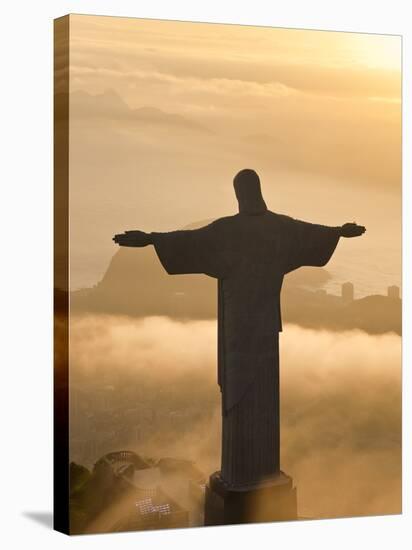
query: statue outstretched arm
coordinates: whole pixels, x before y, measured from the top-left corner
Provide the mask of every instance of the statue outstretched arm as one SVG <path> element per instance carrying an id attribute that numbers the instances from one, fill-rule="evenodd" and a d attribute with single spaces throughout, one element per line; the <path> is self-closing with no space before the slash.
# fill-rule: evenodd
<path id="1" fill-rule="evenodd" d="M 161 263 L 168 274 L 187 274 L 202 273 L 217 278 L 221 277 L 225 272 L 226 264 L 222 257 L 219 245 L 221 240 L 219 230 L 220 224 L 215 221 L 203 227 L 196 229 L 180 230 L 163 233 L 159 232 L 147 233 L 137 230 L 128 231 L 114 236 L 112 240 L 120 246 L 131 247 L 142 247 L 153 245 Z"/>
<path id="2" fill-rule="evenodd" d="M 153 239 L 151 234 L 138 230 L 133 230 L 129 231 L 126 231 L 123 233 L 115 235 L 112 240 L 120 246 L 131 247 L 144 247 L 153 244 Z"/>
<path id="3" fill-rule="evenodd" d="M 366 230 L 364 226 L 357 225 L 356 223 L 346 223 L 341 226 L 335 227 L 310 223 L 299 220 L 287 218 L 287 228 L 283 242 L 284 272 L 287 273 L 303 266 L 315 266 L 320 267 L 326 265 L 333 254 L 340 237 L 350 238 L 360 236 L 364 234 Z"/>
<path id="4" fill-rule="evenodd" d="M 357 237 L 362 235 L 366 232 L 366 228 L 363 226 L 359 225 L 354 222 L 350 223 L 346 223 L 342 226 L 338 228 L 340 231 L 340 235 L 341 237 L 350 238 Z"/>
<path id="5" fill-rule="evenodd" d="M 307 227 L 318 227 L 327 229 L 332 230 L 336 232 L 337 236 L 346 238 L 350 238 L 357 237 L 363 235 L 366 231 L 366 226 L 359 225 L 354 222 L 345 223 L 341 226 L 335 226 L 333 227 L 324 225 L 315 224 L 311 224 L 307 222 L 303 222 L 299 220 L 294 220 L 298 223 L 303 225 Z"/>

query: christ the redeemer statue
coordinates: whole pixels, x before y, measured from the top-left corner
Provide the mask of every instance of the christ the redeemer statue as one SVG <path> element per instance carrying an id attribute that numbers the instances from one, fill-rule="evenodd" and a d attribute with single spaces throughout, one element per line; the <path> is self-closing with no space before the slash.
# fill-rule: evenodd
<path id="1" fill-rule="evenodd" d="M 121 246 L 141 247 L 153 244 L 164 269 L 170 274 L 204 274 L 218 279 L 218 382 L 222 395 L 222 445 L 220 479 L 230 491 L 241 491 L 258 486 L 280 475 L 279 364 L 279 333 L 282 329 L 280 305 L 280 295 L 283 279 L 286 274 L 302 266 L 324 266 L 332 256 L 340 237 L 355 237 L 364 234 L 365 228 L 354 223 L 333 227 L 309 223 L 269 211 L 262 197 L 259 177 L 254 170 L 244 169 L 234 177 L 234 187 L 239 206 L 239 213 L 218 219 L 200 229 L 147 233 L 140 231 L 129 231 L 116 235 L 113 240 Z"/>

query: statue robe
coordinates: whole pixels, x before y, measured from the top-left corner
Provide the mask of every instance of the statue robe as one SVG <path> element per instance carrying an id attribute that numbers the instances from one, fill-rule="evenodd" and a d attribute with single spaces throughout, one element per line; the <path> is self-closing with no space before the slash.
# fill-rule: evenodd
<path id="1" fill-rule="evenodd" d="M 339 240 L 339 235 L 335 228 L 304 222 L 265 210 L 261 215 L 238 214 L 219 219 L 199 229 L 175 231 L 164 233 L 152 233 L 154 246 L 161 263 L 169 275 L 201 273 L 218 279 L 218 381 L 222 394 L 222 453 L 221 478 L 231 489 L 242 489 L 279 473 L 279 358 L 278 335 L 282 328 L 280 304 L 280 295 L 284 274 L 303 266 L 324 266 L 330 258 Z"/>

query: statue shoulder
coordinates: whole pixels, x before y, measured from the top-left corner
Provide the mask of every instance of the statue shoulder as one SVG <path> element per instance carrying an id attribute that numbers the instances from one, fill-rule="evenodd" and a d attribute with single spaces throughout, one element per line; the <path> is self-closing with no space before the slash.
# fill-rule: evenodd
<path id="1" fill-rule="evenodd" d="M 234 216 L 227 216 L 219 218 L 211 222 L 207 227 L 209 227 L 213 229 L 222 229 L 229 226 L 234 223 L 236 219 L 236 215 L 232 215 Z"/>
<path id="2" fill-rule="evenodd" d="M 268 219 L 274 223 L 279 225 L 282 226 L 286 226 L 295 223 L 297 220 L 289 216 L 282 214 L 276 213 L 271 211 L 267 211 Z"/>

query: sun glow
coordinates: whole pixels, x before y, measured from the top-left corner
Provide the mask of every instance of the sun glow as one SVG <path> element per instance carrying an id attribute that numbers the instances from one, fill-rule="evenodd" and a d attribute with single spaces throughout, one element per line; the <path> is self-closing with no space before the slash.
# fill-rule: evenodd
<path id="1" fill-rule="evenodd" d="M 380 68 L 388 70 L 401 70 L 401 63 L 402 41 L 401 36 L 365 35 L 356 34 L 352 36 L 353 53 L 356 58 L 355 61 L 372 68 Z"/>

